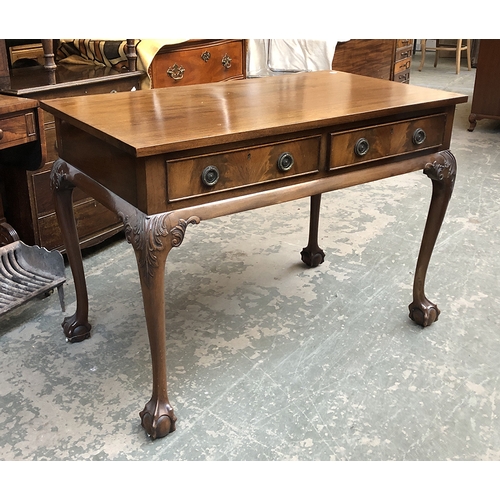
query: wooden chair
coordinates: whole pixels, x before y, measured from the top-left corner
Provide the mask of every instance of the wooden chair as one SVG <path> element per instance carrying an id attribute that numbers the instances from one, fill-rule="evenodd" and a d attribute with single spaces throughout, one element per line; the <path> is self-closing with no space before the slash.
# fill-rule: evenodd
<path id="1" fill-rule="evenodd" d="M 466 39 L 464 44 L 464 39 L 457 39 L 455 44 L 446 44 L 440 43 L 440 40 L 436 40 L 436 49 L 426 49 L 426 39 L 422 39 L 421 42 L 422 59 L 419 67 L 419 71 L 422 70 L 424 63 L 426 50 L 430 50 L 435 51 L 435 56 L 434 67 L 436 67 L 441 52 L 456 52 L 456 73 L 460 74 L 460 65 L 462 52 L 466 50 L 468 70 L 471 71 L 471 39 Z"/>

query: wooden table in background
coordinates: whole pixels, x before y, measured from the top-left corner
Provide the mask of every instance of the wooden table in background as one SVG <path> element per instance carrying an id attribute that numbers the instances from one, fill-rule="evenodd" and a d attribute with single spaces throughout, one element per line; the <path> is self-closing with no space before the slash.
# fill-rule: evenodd
<path id="1" fill-rule="evenodd" d="M 174 430 L 176 419 L 167 394 L 164 276 L 167 254 L 182 243 L 188 225 L 212 218 L 307 197 L 311 199 L 310 240 L 302 251 L 302 261 L 310 267 L 322 263 L 325 255 L 317 243 L 321 193 L 423 169 L 432 182 L 432 197 L 416 268 L 410 318 L 425 327 L 438 319 L 439 309 L 424 295 L 424 283 L 429 262 L 452 192 L 456 174 L 456 161 L 449 150 L 455 106 L 468 100 L 463 95 L 333 71 L 318 72 L 128 93 L 58 99 L 42 102 L 41 106 L 55 117 L 60 159 L 55 162 L 51 176 L 57 211 L 76 287 L 77 305 L 75 313 L 63 322 L 65 335 L 71 342 L 83 340 L 90 335 L 87 292 L 82 259 L 72 211 L 71 194 L 75 187 L 82 189 L 116 214 L 124 224 L 127 239 L 133 246 L 137 260 L 152 358 L 153 382 L 152 396 L 141 413 L 142 424 L 152 438 L 163 437 Z"/>

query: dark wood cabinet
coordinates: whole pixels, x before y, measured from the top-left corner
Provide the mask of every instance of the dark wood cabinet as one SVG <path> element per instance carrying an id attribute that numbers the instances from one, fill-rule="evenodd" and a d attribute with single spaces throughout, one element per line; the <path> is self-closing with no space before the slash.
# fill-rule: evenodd
<path id="1" fill-rule="evenodd" d="M 38 107 L 38 102 L 30 99 L 24 99 L 8 96 L 0 95 L 0 180 L 5 178 L 8 171 L 22 167 L 34 170 L 41 167 L 45 160 L 46 155 L 43 125 L 41 121 L 41 111 Z M 9 185 L 0 185 L 0 246 L 6 245 L 20 239 L 14 227 L 7 220 L 3 204 L 6 194 L 16 187 Z"/>
<path id="2" fill-rule="evenodd" d="M 42 120 L 46 143 L 47 158 L 42 168 L 32 171 L 23 168 L 5 169 L 0 180 L 4 185 L 4 207 L 5 217 L 15 229 L 24 243 L 64 251 L 63 241 L 56 218 L 49 181 L 52 164 L 57 157 L 57 149 L 54 117 L 49 113 L 43 111 Z M 140 88 L 140 80 L 143 73 L 138 71 L 120 72 L 112 69 L 88 65 L 71 67 L 60 64 L 55 73 L 55 83 L 49 82 L 49 73 L 41 66 L 11 70 L 8 78 L 2 78 L 1 94 L 43 100 L 73 96 L 129 91 Z M 97 244 L 121 230 L 122 225 L 116 216 L 94 200 L 76 189 L 74 196 L 74 206 L 81 248 Z"/>
<path id="3" fill-rule="evenodd" d="M 411 62 L 413 53 L 413 39 L 352 39 L 345 42 L 339 42 L 336 47 L 332 65 L 332 69 L 367 76 L 404 83 L 409 83 Z"/>
<path id="4" fill-rule="evenodd" d="M 469 119 L 470 125 L 468 130 L 473 132 L 478 120 L 483 119 L 495 119 L 500 120 L 500 39 L 484 39 L 479 41 L 479 49 L 473 95 Z"/>

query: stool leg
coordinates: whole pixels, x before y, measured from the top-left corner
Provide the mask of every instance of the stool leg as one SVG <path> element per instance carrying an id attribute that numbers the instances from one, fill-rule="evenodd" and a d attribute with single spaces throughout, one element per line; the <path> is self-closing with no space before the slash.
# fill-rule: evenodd
<path id="1" fill-rule="evenodd" d="M 426 52 L 426 39 L 422 39 L 421 42 L 421 53 L 422 51 L 421 62 L 418 71 L 421 71 L 424 65 Z"/>
<path id="2" fill-rule="evenodd" d="M 456 56 L 456 74 L 459 74 L 460 72 L 460 67 L 462 43 L 462 39 L 458 39 L 457 41 Z"/>
<path id="3" fill-rule="evenodd" d="M 471 40 L 469 39 L 466 40 L 467 46 L 466 52 L 467 58 L 468 71 L 471 71 Z"/>

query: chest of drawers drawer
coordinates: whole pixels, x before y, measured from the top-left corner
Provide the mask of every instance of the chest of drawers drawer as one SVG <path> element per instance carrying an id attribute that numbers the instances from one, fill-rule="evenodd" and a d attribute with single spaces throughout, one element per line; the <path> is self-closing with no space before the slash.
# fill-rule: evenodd
<path id="1" fill-rule="evenodd" d="M 168 198 L 170 202 L 197 196 L 276 181 L 318 172 L 321 141 L 321 135 L 310 137 L 227 151 L 218 153 L 171 160 L 167 161 L 167 184 Z"/>
<path id="2" fill-rule="evenodd" d="M 206 40 L 199 43 L 187 42 L 179 46 L 166 46 L 160 50 L 153 60 L 149 70 L 149 74 L 152 88 L 159 88 L 202 83 L 208 83 L 234 79 L 245 78 L 245 40 L 230 40 L 210 41 Z"/>
<path id="3" fill-rule="evenodd" d="M 446 114 L 439 114 L 423 118 L 391 123 L 375 127 L 362 128 L 352 131 L 335 133 L 331 134 L 329 169 L 340 168 L 361 163 L 396 157 L 402 154 L 441 146 L 443 142 L 446 118 Z"/>
<path id="4" fill-rule="evenodd" d="M 37 138 L 37 132 L 34 112 L 28 112 L 0 119 L 0 149 L 14 146 L 36 140 Z"/>

